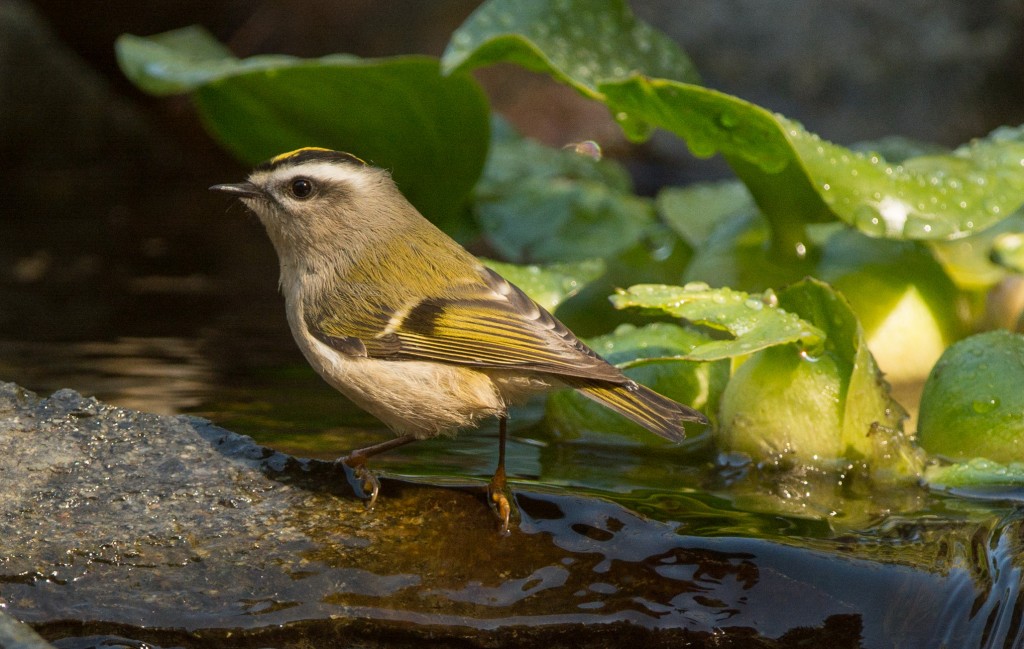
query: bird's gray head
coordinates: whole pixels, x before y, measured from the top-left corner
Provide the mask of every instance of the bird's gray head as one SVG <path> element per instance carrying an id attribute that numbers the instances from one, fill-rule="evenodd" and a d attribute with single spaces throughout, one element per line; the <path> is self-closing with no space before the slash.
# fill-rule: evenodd
<path id="1" fill-rule="evenodd" d="M 245 183 L 213 185 L 210 189 L 236 195 L 260 218 L 284 265 L 303 258 L 308 262 L 321 255 L 333 256 L 345 249 L 357 248 L 376 232 L 383 234 L 401 227 L 401 213 L 393 207 L 406 205 L 387 172 L 369 165 L 353 155 L 321 148 L 302 148 L 273 158 L 255 168 Z"/>

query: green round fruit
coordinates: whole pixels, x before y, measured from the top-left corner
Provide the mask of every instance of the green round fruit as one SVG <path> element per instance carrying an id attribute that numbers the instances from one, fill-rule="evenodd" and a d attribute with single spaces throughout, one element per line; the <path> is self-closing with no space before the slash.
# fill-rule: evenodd
<path id="1" fill-rule="evenodd" d="M 920 444 L 929 452 L 957 460 L 964 460 L 980 457 L 1003 463 L 1024 461 L 1024 336 L 1000 330 L 979 334 L 955 343 L 944 352 L 927 379 L 921 399 L 918 432 Z"/>
<path id="2" fill-rule="evenodd" d="M 842 396 L 844 380 L 835 361 L 828 354 L 816 359 L 809 359 L 791 345 L 768 348 L 754 355 L 736 370 L 721 398 L 719 427 L 716 432 L 716 440 L 720 450 L 745 453 L 757 462 L 775 459 L 788 458 L 801 463 L 827 463 L 841 455 Z"/>
<path id="3" fill-rule="evenodd" d="M 843 230 L 830 237 L 825 245 L 817 276 L 829 283 L 847 298 L 862 324 L 867 344 L 889 383 L 917 383 L 924 379 L 948 345 L 963 336 L 960 314 L 964 299 L 927 247 L 919 242 L 874 239 L 853 230 Z"/>

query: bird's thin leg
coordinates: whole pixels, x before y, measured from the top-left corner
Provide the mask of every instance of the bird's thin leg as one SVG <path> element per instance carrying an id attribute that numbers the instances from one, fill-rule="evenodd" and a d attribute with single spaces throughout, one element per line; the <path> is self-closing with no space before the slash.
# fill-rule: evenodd
<path id="1" fill-rule="evenodd" d="M 372 509 L 378 496 L 380 488 L 379 479 L 371 472 L 367 466 L 368 459 L 379 454 L 405 445 L 412 442 L 416 441 L 416 437 L 412 435 L 404 435 L 384 442 L 361 449 L 355 450 L 339 460 L 354 471 L 355 477 L 359 478 L 360 484 L 353 484 L 357 491 L 361 490 L 367 508 Z"/>
<path id="2" fill-rule="evenodd" d="M 509 497 L 511 493 L 508 487 L 506 477 L 505 464 L 507 429 L 507 417 L 500 417 L 499 422 L 499 455 L 497 468 L 488 486 L 488 502 L 501 523 L 501 531 L 503 535 L 509 534 L 510 521 L 512 514 L 512 503 Z"/>

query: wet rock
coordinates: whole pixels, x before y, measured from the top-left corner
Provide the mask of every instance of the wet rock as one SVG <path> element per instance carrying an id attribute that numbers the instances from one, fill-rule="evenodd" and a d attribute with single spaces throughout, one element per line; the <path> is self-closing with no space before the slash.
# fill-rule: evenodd
<path id="1" fill-rule="evenodd" d="M 127 647 L 142 641 L 158 646 L 233 647 L 300 645 L 542 647 L 621 646 L 634 642 L 648 647 L 689 646 L 881 646 L 896 637 L 915 647 L 929 644 L 939 629 L 959 647 L 987 632 L 986 619 L 999 603 L 962 595 L 985 586 L 973 572 L 963 570 L 963 556 L 927 557 L 932 570 L 861 558 L 838 543 L 806 547 L 748 538 L 687 536 L 679 523 L 654 521 L 599 498 L 554 492 L 516 491 L 523 521 L 510 536 L 501 537 L 483 500 L 483 485 L 443 487 L 386 479 L 377 511 L 367 512 L 333 464 L 288 457 L 197 418 L 160 416 L 110 406 L 65 389 L 44 400 L 10 383 L 0 386 L 0 608 L 63 647 L 101 646 L 95 635 Z M 1002 596 L 1019 591 L 1019 574 L 991 566 L 978 574 L 1003 574 L 985 588 Z M 1002 534 L 993 548 L 1009 559 L 1020 554 L 1019 535 Z"/>
<path id="2" fill-rule="evenodd" d="M 0 610 L 0 649 L 53 649 L 52 645 L 48 643 L 27 625 L 11 618 Z"/>

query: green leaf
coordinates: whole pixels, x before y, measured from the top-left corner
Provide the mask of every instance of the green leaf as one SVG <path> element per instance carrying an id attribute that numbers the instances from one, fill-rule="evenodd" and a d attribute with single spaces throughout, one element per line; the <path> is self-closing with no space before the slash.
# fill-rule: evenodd
<path id="1" fill-rule="evenodd" d="M 487 243 L 505 258 L 520 262 L 577 261 L 595 257 L 604 258 L 611 257 L 636 244 L 655 223 L 652 201 L 633 195 L 630 177 L 620 165 L 610 160 L 595 160 L 571 151 L 550 148 L 519 136 L 502 127 L 489 156 L 483 177 L 476 191 L 477 199 L 475 207 L 479 223 Z"/>
<path id="2" fill-rule="evenodd" d="M 1011 492 L 1001 494 L 995 493 L 977 494 L 991 496 L 1003 495 L 1008 499 L 1020 499 L 1019 485 L 1024 484 L 1024 462 L 1012 462 L 1004 464 L 984 458 L 974 458 L 967 461 L 949 465 L 931 465 L 925 471 L 925 481 L 933 488 L 994 487 L 1006 486 L 1019 487 Z"/>
<path id="3" fill-rule="evenodd" d="M 677 284 L 692 256 L 692 249 L 677 235 L 666 226 L 654 223 L 635 244 L 613 256 L 604 259 L 607 270 L 601 278 L 587 285 L 582 292 L 559 308 L 558 316 L 579 335 L 593 336 L 605 333 L 617 325 L 629 322 L 636 323 L 636 316 L 614 308 L 607 297 L 621 287 L 647 282 Z"/>
<path id="4" fill-rule="evenodd" d="M 791 345 L 768 347 L 756 353 L 738 367 L 723 393 L 719 414 L 719 426 L 715 431 L 716 447 L 721 452 L 747 455 L 753 464 L 780 465 L 786 467 L 832 463 L 844 453 L 841 441 L 844 382 L 848 372 L 830 354 L 810 358 Z"/>
<path id="5" fill-rule="evenodd" d="M 554 311 L 561 303 L 575 295 L 585 286 L 602 275 L 605 270 L 605 263 L 601 260 L 587 260 L 576 263 L 557 263 L 544 266 L 530 265 L 518 265 L 489 260 L 483 260 L 485 264 L 524 291 L 542 306 L 550 311 Z"/>
<path id="6" fill-rule="evenodd" d="M 598 84 L 603 80 L 624 78 L 635 73 L 693 82 L 699 81 L 694 66 L 678 46 L 663 34 L 635 18 L 623 0 L 489 0 L 479 7 L 454 34 L 442 58 L 443 69 L 448 73 L 504 62 L 514 63 L 531 70 L 546 73 L 590 97 L 599 98 Z"/>
<path id="7" fill-rule="evenodd" d="M 756 207 L 749 192 L 743 184 L 737 181 L 724 181 L 712 183 L 697 183 L 684 187 L 665 187 L 656 195 L 656 207 L 663 220 L 686 240 L 695 249 L 706 244 L 716 230 L 724 223 L 734 221 L 756 212 Z"/>
<path id="8" fill-rule="evenodd" d="M 935 257 L 958 287 L 965 290 L 984 291 L 989 289 L 1011 273 L 1024 273 L 1024 239 L 1021 235 L 1024 230 L 1024 213 L 1019 209 L 1015 214 L 983 232 L 955 240 L 928 242 Z"/>
<path id="9" fill-rule="evenodd" d="M 480 200 L 496 200 L 517 192 L 520 184 L 535 177 L 559 182 L 592 181 L 603 184 L 615 192 L 633 194 L 632 178 L 622 165 L 611 159 L 595 159 L 566 148 L 554 148 L 522 136 L 505 119 L 495 116 L 492 121 L 492 140 L 483 174 L 475 192 Z"/>
<path id="10" fill-rule="evenodd" d="M 606 185 L 589 181 L 562 183 L 538 178 L 523 182 L 519 191 L 498 201 L 479 202 L 476 207 L 480 225 L 489 244 L 507 258 L 523 262 L 574 261 L 597 257 L 612 256 L 637 242 L 654 221 L 653 207 L 649 201 L 635 196 L 610 191 Z"/>
<path id="11" fill-rule="evenodd" d="M 623 369 L 627 376 L 670 398 L 710 413 L 717 408 L 718 399 L 728 380 L 728 362 L 702 363 L 687 360 L 688 354 L 695 348 L 708 342 L 709 338 L 699 332 L 669 323 L 653 323 L 640 328 L 627 324 L 621 325 L 612 333 L 588 339 L 588 344 L 605 359 Z M 648 431 L 574 391 L 565 390 L 552 395 L 547 402 L 547 420 L 550 427 L 561 436 L 590 439 L 588 433 L 625 437 L 645 446 L 656 442 Z M 608 443 L 610 438 L 602 437 L 595 442 Z"/>
<path id="12" fill-rule="evenodd" d="M 202 27 L 193 25 L 148 37 L 123 34 L 115 41 L 115 50 L 119 65 L 126 76 L 143 91 L 155 95 L 171 95 L 191 92 L 212 81 L 247 70 L 263 70 L 297 63 L 300 59 L 284 55 L 263 55 L 244 60 L 237 59 L 229 50 Z"/>
<path id="13" fill-rule="evenodd" d="M 902 433 L 902 420 L 907 416 L 902 407 L 891 399 L 889 390 L 868 348 L 862 328 L 850 306 L 842 296 L 825 283 L 811 278 L 780 291 L 779 305 L 813 323 L 826 332 L 825 353 L 835 359 L 838 368 L 844 372 L 845 393 L 841 405 L 842 409 L 841 430 L 838 438 L 842 452 L 846 457 L 853 453 L 870 459 L 877 475 L 880 470 L 891 471 L 895 475 L 918 472 L 921 460 Z"/>
<path id="14" fill-rule="evenodd" d="M 777 462 L 839 468 L 851 461 L 866 463 L 875 479 L 898 479 L 919 474 L 922 458 L 902 431 L 903 409 L 892 400 L 867 347 L 858 322 L 846 301 L 825 283 L 810 278 L 779 292 L 779 306 L 814 324 L 827 334 L 822 351 L 812 356 L 791 345 L 771 347 L 755 354 L 738 369 L 723 394 L 717 438 L 724 451 L 748 453 L 756 463 Z"/>
<path id="15" fill-rule="evenodd" d="M 777 116 L 754 104 L 719 91 L 697 85 L 637 75 L 627 79 L 601 83 L 606 102 L 615 110 L 627 114 L 631 119 L 668 130 L 683 138 L 695 156 L 707 158 L 718 152 L 756 165 L 766 173 L 781 173 L 792 160 L 791 146 L 786 142 L 785 127 Z"/>
<path id="16" fill-rule="evenodd" d="M 955 343 L 945 351 L 926 381 L 921 399 L 918 432 L 922 446 L 930 452 L 955 460 L 964 460 L 981 457 L 1004 464 L 1024 461 L 1024 391 L 1020 388 L 1024 380 L 1024 336 L 1002 330 L 997 330 L 975 335 Z"/>
<path id="17" fill-rule="evenodd" d="M 716 223 L 705 225 L 709 230 L 701 243 L 695 246 L 694 258 L 686 270 L 683 280 L 705 282 L 714 286 L 725 286 L 751 292 L 759 292 L 771 287 L 793 283 L 814 272 L 816 261 L 812 255 L 798 256 L 776 254 L 771 245 L 771 229 L 766 219 L 752 206 L 745 210 L 737 201 L 736 211 L 726 214 Z M 805 240 L 817 244 L 841 224 L 829 223 L 807 227 Z M 698 223 L 692 227 L 687 224 L 676 225 L 677 228 L 699 229 L 703 224 Z M 701 210 L 694 206 L 696 213 Z"/>
<path id="18" fill-rule="evenodd" d="M 832 234 L 822 246 L 822 254 L 815 276 L 829 283 L 849 301 L 864 330 L 864 335 L 875 357 L 892 383 L 921 383 L 946 347 L 966 333 L 961 319 L 965 298 L 945 273 L 925 242 L 882 240 L 873 239 L 855 230 L 844 229 Z"/>
<path id="19" fill-rule="evenodd" d="M 845 295 L 863 326 L 870 348 L 890 380 L 897 383 L 921 382 L 945 347 L 964 334 L 963 312 L 967 297 L 951 281 L 925 242 L 875 239 L 836 223 L 809 225 L 806 238 L 820 254 L 802 259 L 774 255 L 768 245 L 770 229 L 760 214 L 739 212 L 718 223 L 698 248 L 685 274 L 686 281 L 702 281 L 749 291 L 762 291 L 767 287 L 791 284 L 808 275 L 823 279 Z M 988 236 L 983 234 L 951 242 L 933 242 L 944 248 Z"/>
<path id="20" fill-rule="evenodd" d="M 778 307 L 772 293 L 756 296 L 726 288 L 712 289 L 703 283 L 691 283 L 685 286 L 639 285 L 620 291 L 611 298 L 616 309 L 638 308 L 648 312 L 658 312 L 687 320 L 693 323 L 728 332 L 733 339 L 707 342 L 686 355 L 686 359 L 707 361 L 745 355 L 773 346 L 795 342 L 807 350 L 819 350 L 824 341 L 824 333 L 817 327 Z"/>
<path id="21" fill-rule="evenodd" d="M 824 210 L 873 236 L 903 239 L 940 239 L 960 237 L 990 227 L 1024 205 L 1024 127 L 1003 127 L 946 154 L 910 157 L 898 164 L 887 162 L 881 155 L 854 151 L 823 140 L 790 120 L 735 97 L 695 85 L 636 76 L 628 80 L 602 83 L 599 87 L 612 109 L 626 113 L 631 119 L 667 129 L 684 138 L 695 155 L 705 158 L 720 151 L 748 186 L 769 220 L 790 218 L 795 209 L 804 223 L 822 219 Z"/>
<path id="22" fill-rule="evenodd" d="M 974 242 L 975 246 L 970 252 L 988 253 L 985 257 L 996 263 L 999 267 L 1019 274 L 1024 273 L 1024 215 L 1019 213 L 1007 220 L 1005 228 L 1000 228 L 994 233 L 987 247 L 984 242 Z"/>
<path id="23" fill-rule="evenodd" d="M 369 61 L 349 56 L 328 56 L 317 60 L 277 56 L 239 60 L 198 27 L 146 38 L 125 35 L 118 39 L 117 50 L 122 69 L 141 89 L 160 94 L 192 92 L 206 127 L 227 149 L 249 165 L 303 146 L 319 146 L 349 151 L 375 165 L 389 169 L 404 194 L 429 218 L 448 231 L 463 235 L 471 227 L 465 204 L 486 160 L 490 127 L 488 103 L 477 83 L 466 75 L 441 76 L 437 59 L 415 56 Z"/>

